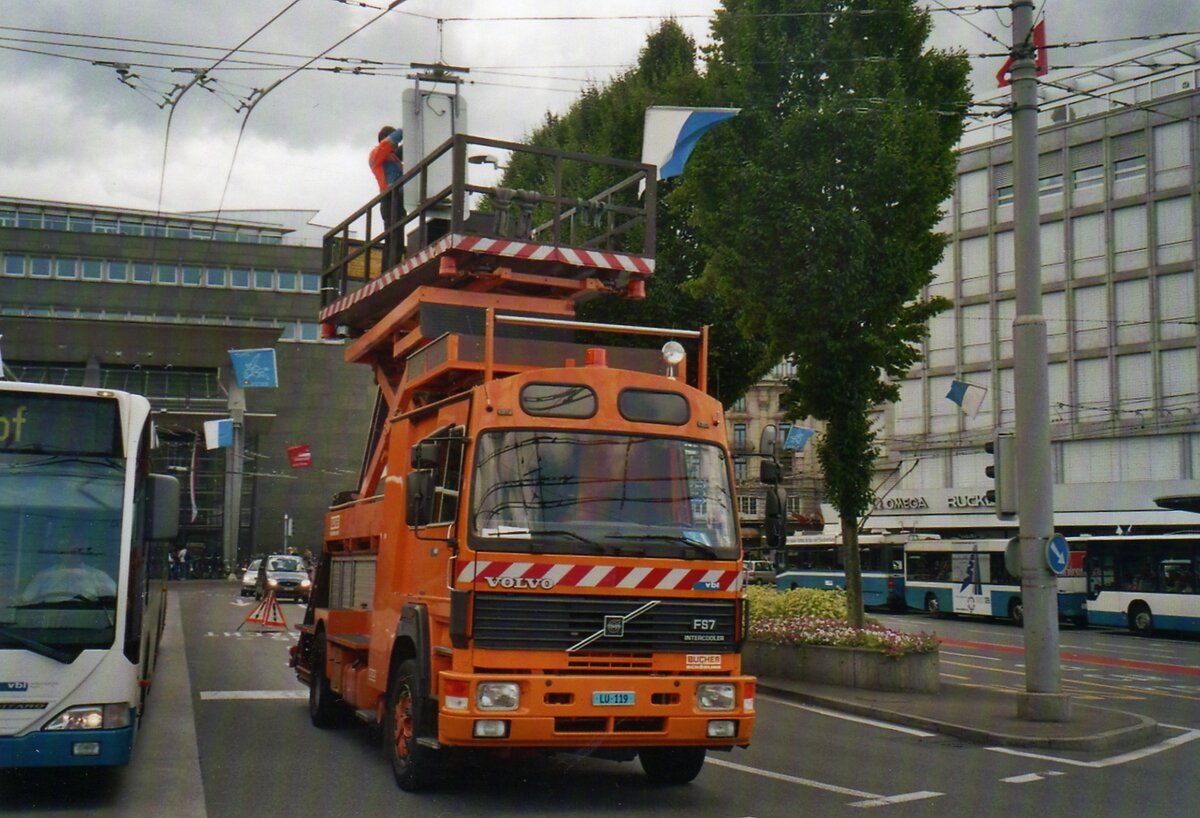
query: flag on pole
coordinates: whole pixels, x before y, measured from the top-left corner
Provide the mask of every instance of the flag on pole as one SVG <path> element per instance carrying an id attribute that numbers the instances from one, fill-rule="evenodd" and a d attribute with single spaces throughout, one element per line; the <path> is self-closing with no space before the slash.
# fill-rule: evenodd
<path id="1" fill-rule="evenodd" d="M 1033 44 L 1035 49 L 1036 75 L 1041 76 L 1048 73 L 1048 57 L 1046 47 L 1045 19 L 1033 26 L 1032 33 Z M 1010 74 L 1014 60 L 1014 56 L 1009 56 L 996 75 L 998 87 L 1003 88 L 1011 85 Z"/>
<path id="2" fill-rule="evenodd" d="M 233 422 L 230 418 L 225 420 L 204 421 L 204 431 L 207 450 L 231 446 L 233 442 Z"/>
<path id="3" fill-rule="evenodd" d="M 741 110 L 737 108 L 700 108 L 665 106 L 652 106 L 645 110 L 643 144 L 641 162 L 658 166 L 657 179 L 664 179 L 679 175 L 701 136 L 716 124 L 737 114 Z"/>
<path id="4" fill-rule="evenodd" d="M 789 430 L 782 447 L 786 450 L 801 451 L 815 433 L 814 429 L 806 427 L 792 426 Z"/>
<path id="5" fill-rule="evenodd" d="M 198 515 L 198 509 L 196 498 L 198 459 L 199 435 L 196 435 L 194 439 L 189 472 L 189 492 L 191 507 L 191 511 L 190 522 L 195 522 Z"/>
<path id="6" fill-rule="evenodd" d="M 969 417 L 974 418 L 977 414 L 987 394 L 987 388 L 958 380 L 954 380 L 946 397 L 958 405 Z"/>

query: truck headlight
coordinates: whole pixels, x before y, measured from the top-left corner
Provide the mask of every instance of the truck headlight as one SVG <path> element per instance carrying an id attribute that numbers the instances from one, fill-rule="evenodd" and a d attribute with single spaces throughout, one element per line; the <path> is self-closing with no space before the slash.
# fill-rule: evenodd
<path id="1" fill-rule="evenodd" d="M 519 685 L 515 682 L 480 682 L 476 687 L 476 706 L 483 711 L 509 711 L 517 709 L 519 702 Z"/>
<path id="2" fill-rule="evenodd" d="M 111 729 L 128 727 L 130 723 L 130 708 L 128 703 L 116 703 L 75 706 L 60 713 L 42 728 L 48 731 Z"/>
<path id="3" fill-rule="evenodd" d="M 735 685 L 728 683 L 703 683 L 698 685 L 696 690 L 697 706 L 700 710 L 715 711 L 724 711 L 733 710 L 735 706 Z"/>

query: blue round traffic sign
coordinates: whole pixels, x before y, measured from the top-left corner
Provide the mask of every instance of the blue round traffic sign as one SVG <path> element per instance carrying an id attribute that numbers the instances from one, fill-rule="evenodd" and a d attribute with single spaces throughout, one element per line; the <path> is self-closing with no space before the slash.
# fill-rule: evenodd
<path id="1" fill-rule="evenodd" d="M 1047 541 L 1046 552 L 1046 563 L 1050 571 L 1057 575 L 1061 575 L 1066 570 L 1069 559 L 1069 546 L 1066 539 L 1060 534 L 1056 534 Z"/>

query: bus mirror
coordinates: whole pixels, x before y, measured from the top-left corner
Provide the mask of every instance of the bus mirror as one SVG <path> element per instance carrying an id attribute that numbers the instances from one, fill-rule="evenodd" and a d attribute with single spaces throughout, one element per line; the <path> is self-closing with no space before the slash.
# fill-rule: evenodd
<path id="1" fill-rule="evenodd" d="M 177 478 L 169 475 L 151 474 L 147 482 L 146 521 L 147 540 L 172 540 L 178 535 L 180 506 L 180 487 Z"/>
<path id="2" fill-rule="evenodd" d="M 782 548 L 786 541 L 786 517 L 784 511 L 786 507 L 786 500 L 784 490 L 775 484 L 767 487 L 766 500 L 766 509 L 764 531 L 767 547 L 771 549 Z"/>
<path id="3" fill-rule="evenodd" d="M 1011 576 L 1019 578 L 1021 576 L 1020 545 L 1020 540 L 1017 536 L 1009 540 L 1005 550 L 1004 557 L 1005 569 Z"/>
<path id="4" fill-rule="evenodd" d="M 406 482 L 406 514 L 408 525 L 415 528 L 426 525 L 432 520 L 434 495 L 434 485 L 433 472 L 429 470 L 419 470 L 410 473 Z"/>
<path id="5" fill-rule="evenodd" d="M 782 471 L 779 463 L 770 459 L 765 459 L 760 461 L 759 474 L 759 481 L 769 486 L 775 486 L 782 482 Z"/>
<path id="6" fill-rule="evenodd" d="M 777 439 L 777 428 L 771 424 L 764 426 L 760 434 L 759 447 L 759 454 L 766 458 L 774 458 Z"/>

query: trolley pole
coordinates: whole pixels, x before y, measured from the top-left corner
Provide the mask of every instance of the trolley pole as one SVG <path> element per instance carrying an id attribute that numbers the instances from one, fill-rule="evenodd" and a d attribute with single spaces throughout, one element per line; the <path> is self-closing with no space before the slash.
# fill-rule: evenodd
<path id="1" fill-rule="evenodd" d="M 1071 699 L 1062 693 L 1058 625 L 1057 578 L 1047 563 L 1047 546 L 1054 532 L 1053 480 L 1050 456 L 1049 391 L 1047 337 L 1041 290 L 1037 131 L 1038 104 L 1035 53 L 1033 43 L 1033 0 L 1014 0 L 1012 31 L 1014 50 L 1011 87 L 1013 134 L 1016 313 L 1013 326 L 1019 526 L 1019 543 L 1026 657 L 1026 691 L 1018 696 L 1018 718 L 1041 721 L 1069 721 Z"/>

